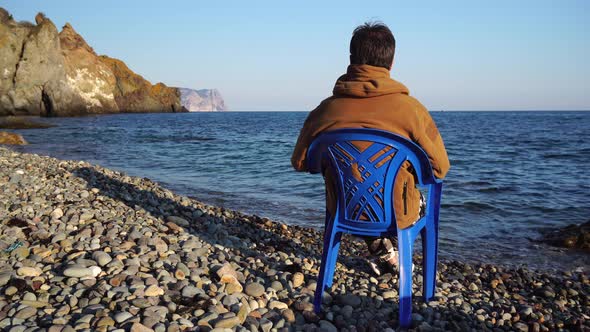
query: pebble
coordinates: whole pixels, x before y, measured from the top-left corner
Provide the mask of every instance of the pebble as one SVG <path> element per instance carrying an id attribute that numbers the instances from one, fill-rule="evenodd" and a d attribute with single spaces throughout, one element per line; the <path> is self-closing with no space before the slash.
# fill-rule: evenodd
<path id="1" fill-rule="evenodd" d="M 75 266 L 73 267 L 69 267 L 64 270 L 63 273 L 64 276 L 76 278 L 92 277 L 96 277 L 101 271 L 100 267 L 95 266 L 86 268 L 87 267 Z"/>
<path id="2" fill-rule="evenodd" d="M 324 332 L 338 332 L 338 329 L 330 322 L 325 320 L 321 320 L 319 323 L 321 331 Z"/>
<path id="3" fill-rule="evenodd" d="M 397 291 L 393 290 L 391 290 L 383 292 L 383 295 L 382 295 L 384 299 L 392 299 L 397 297 L 398 295 Z"/>
<path id="4" fill-rule="evenodd" d="M 151 285 L 145 289 L 144 294 L 146 296 L 152 297 L 153 296 L 157 296 L 164 295 L 164 290 L 156 285 Z"/>
<path id="5" fill-rule="evenodd" d="M 21 267 L 17 270 L 17 274 L 18 276 L 27 277 L 36 277 L 42 274 L 42 270 L 36 267 Z"/>
<path id="6" fill-rule="evenodd" d="M 25 247 L 21 247 L 16 249 L 10 254 L 13 256 L 18 260 L 22 260 L 28 258 L 30 254 L 30 252 L 29 248 Z"/>
<path id="7" fill-rule="evenodd" d="M 136 322 L 131 325 L 130 332 L 154 332 L 154 330 L 150 328 L 146 327 L 146 326 Z"/>
<path id="8" fill-rule="evenodd" d="M 131 313 L 127 312 L 120 312 L 116 314 L 115 314 L 113 318 L 117 323 L 121 323 L 124 322 L 133 316 Z"/>
<path id="9" fill-rule="evenodd" d="M 191 224 L 185 219 L 177 216 L 169 216 L 165 219 L 169 222 L 171 222 L 179 226 L 183 227 L 187 227 Z"/>
<path id="10" fill-rule="evenodd" d="M 2 272 L 4 273 L 0 273 L 0 287 L 2 287 L 6 285 L 10 281 L 12 277 L 12 273 L 10 272 Z"/>
<path id="11" fill-rule="evenodd" d="M 524 332 L 528 332 L 529 330 L 529 329 L 528 325 L 520 322 L 518 322 L 513 325 L 514 326 L 516 330 Z"/>
<path id="12" fill-rule="evenodd" d="M 64 214 L 62 209 L 58 207 L 59 208 L 54 209 L 50 214 L 51 218 L 56 219 L 60 219 Z"/>
<path id="13" fill-rule="evenodd" d="M 337 301 L 342 304 L 345 305 L 349 305 L 353 307 L 357 307 L 361 305 L 361 300 L 359 296 L 351 294 L 346 294 L 337 297 Z"/>
<path id="14" fill-rule="evenodd" d="M 249 283 L 251 284 L 247 284 L 245 288 L 245 292 L 246 294 L 251 296 L 258 297 L 262 296 L 265 292 L 265 290 L 264 286 L 258 283 Z"/>
<path id="15" fill-rule="evenodd" d="M 95 251 L 92 256 L 95 261 L 101 266 L 105 266 L 106 265 L 112 261 L 112 257 L 108 254 L 103 251 Z"/>
<path id="16" fill-rule="evenodd" d="M 272 282 L 270 287 L 275 290 L 278 291 L 282 291 L 284 288 L 281 282 L 276 280 Z"/>
<path id="17" fill-rule="evenodd" d="M 533 308 L 529 306 L 523 306 L 520 311 L 520 314 L 524 316 L 527 316 L 533 313 Z"/>
<path id="18" fill-rule="evenodd" d="M 287 307 L 289 306 L 285 303 L 278 301 L 271 301 L 268 306 L 270 310 L 274 309 L 278 309 L 280 310 L 289 308 Z"/>
<path id="19" fill-rule="evenodd" d="M 14 316 L 14 318 L 22 319 L 25 320 L 29 318 L 34 316 L 37 312 L 37 309 L 32 307 L 27 306 L 27 307 L 24 308 L 18 311 Z"/>
<path id="20" fill-rule="evenodd" d="M 103 327 L 113 326 L 115 325 L 115 321 L 111 318 L 107 316 L 108 317 L 103 317 L 96 323 L 96 327 Z"/>
<path id="21" fill-rule="evenodd" d="M 324 293 L 321 314 L 314 313 L 312 304 L 318 273 L 322 233 L 310 228 L 279 224 L 268 219 L 207 205 L 186 197 L 179 196 L 148 179 L 134 177 L 83 162 L 72 162 L 14 152 L 0 147 L 0 251 L 8 246 L 1 239 L 20 239 L 25 245 L 0 257 L 0 330 L 31 331 L 38 325 L 48 331 L 142 331 L 179 332 L 184 330 L 243 331 L 395 331 L 399 299 L 397 274 L 372 275 L 363 256 L 366 250 L 364 242 L 344 237 L 333 287 Z M 440 260 L 435 298 L 426 304 L 421 301 L 422 279 L 418 270 L 414 275 L 413 329 L 421 331 L 464 330 L 519 330 L 523 331 L 590 330 L 590 323 L 585 310 L 590 291 L 588 276 L 581 271 L 537 272 L 528 269 Z M 4 221 L 12 218 L 25 221 L 22 227 L 8 227 Z M 9 181 L 18 169 L 25 170 L 16 183 Z"/>
<path id="22" fill-rule="evenodd" d="M 238 317 L 237 316 L 233 316 L 235 317 L 223 318 L 219 320 L 215 323 L 215 328 L 232 328 L 237 325 L 240 324 L 240 321 Z"/>
<path id="23" fill-rule="evenodd" d="M 263 318 L 261 318 L 259 323 L 260 329 L 264 332 L 270 332 L 271 329 L 273 325 L 272 321 L 267 320 L 269 319 Z"/>
<path id="24" fill-rule="evenodd" d="M 198 294 L 201 290 L 196 287 L 192 286 L 187 286 L 182 289 L 182 293 L 181 293 L 183 297 L 191 298 Z"/>
<path id="25" fill-rule="evenodd" d="M 296 288 L 300 287 L 304 282 L 304 277 L 303 273 L 299 272 L 295 272 L 297 273 L 294 273 L 292 279 L 293 287 Z"/>
<path id="26" fill-rule="evenodd" d="M 284 317 L 287 322 L 291 323 L 295 322 L 296 316 L 295 318 L 295 314 L 291 309 L 287 309 L 283 311 L 282 312 L 282 316 Z"/>

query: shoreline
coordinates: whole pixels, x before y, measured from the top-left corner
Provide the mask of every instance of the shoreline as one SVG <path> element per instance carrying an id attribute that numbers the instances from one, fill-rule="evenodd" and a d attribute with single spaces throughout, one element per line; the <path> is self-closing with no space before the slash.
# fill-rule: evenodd
<path id="1" fill-rule="evenodd" d="M 397 329 L 398 306 L 396 273 L 375 277 L 369 274 L 363 242 L 346 237 L 339 258 L 334 286 L 325 298 L 320 315 L 313 314 L 312 301 L 321 251 L 321 233 L 311 228 L 281 224 L 268 219 L 211 206 L 172 192 L 145 178 L 134 177 L 84 162 L 59 160 L 0 147 L 0 312 L 0 329 L 39 326 L 61 331 L 66 327 L 107 331 L 119 329 L 138 331 L 220 330 L 227 328 L 238 330 L 334 330 L 363 331 Z M 590 328 L 590 284 L 587 274 L 578 272 L 550 273 L 519 268 L 441 260 L 435 300 L 426 306 L 420 297 L 421 269 L 417 262 L 414 277 L 413 325 L 421 330 L 504 330 L 539 331 Z M 6 253 L 12 243 L 7 238 L 21 240 L 22 246 Z"/>

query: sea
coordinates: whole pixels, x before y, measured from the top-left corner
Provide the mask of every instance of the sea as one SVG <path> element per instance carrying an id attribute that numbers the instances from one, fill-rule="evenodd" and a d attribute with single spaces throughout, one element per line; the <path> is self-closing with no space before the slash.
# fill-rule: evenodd
<path id="1" fill-rule="evenodd" d="M 540 270 L 590 270 L 590 254 L 550 247 L 537 241 L 545 231 L 590 220 L 590 112 L 540 111 L 512 112 L 448 112 L 431 112 L 444 139 L 452 167 L 444 181 L 440 222 L 440 241 L 439 258 L 513 266 L 523 266 Z M 307 112 L 217 112 L 200 113 L 124 114 L 42 119 L 57 126 L 47 129 L 18 130 L 31 144 L 16 149 L 63 159 L 83 160 L 135 176 L 147 177 L 176 192 L 215 205 L 291 224 L 322 228 L 324 223 L 324 188 L 321 176 L 295 172 L 290 165 L 290 157 L 300 129 L 306 117 Z"/>

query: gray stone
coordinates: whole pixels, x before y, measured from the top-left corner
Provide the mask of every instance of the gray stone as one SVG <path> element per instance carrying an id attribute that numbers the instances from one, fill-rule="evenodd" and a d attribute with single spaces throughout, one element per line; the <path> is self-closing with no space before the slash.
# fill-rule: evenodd
<path id="1" fill-rule="evenodd" d="M 108 254 L 103 251 L 95 251 L 92 256 L 95 261 L 101 266 L 105 266 L 106 265 L 112 261 L 112 257 Z"/>
<path id="2" fill-rule="evenodd" d="M 78 266 L 67 267 L 63 272 L 63 275 L 69 277 L 77 278 L 90 277 L 94 277 L 98 275 L 97 270 L 92 268 L 89 268 Z"/>
<path id="3" fill-rule="evenodd" d="M 285 303 L 278 301 L 272 301 L 268 304 L 268 308 L 272 310 L 275 309 L 281 310 L 289 308 L 287 307 L 289 306 Z"/>
<path id="4" fill-rule="evenodd" d="M 246 294 L 251 296 L 258 297 L 262 296 L 264 294 L 265 290 L 264 286 L 258 283 L 248 283 L 245 288 L 245 292 Z"/>
<path id="5" fill-rule="evenodd" d="M 353 307 L 357 307 L 360 306 L 361 302 L 361 298 L 359 296 L 351 294 L 347 294 L 343 295 L 340 295 L 336 297 L 336 301 L 341 304 L 345 305 L 349 305 Z"/>
<path id="6" fill-rule="evenodd" d="M 281 282 L 280 282 L 276 280 L 271 283 L 271 288 L 275 289 L 277 291 L 282 291 L 284 288 Z"/>
<path id="7" fill-rule="evenodd" d="M 269 320 L 265 318 L 261 318 L 259 322 L 260 329 L 264 332 L 270 332 L 271 329 L 273 325 L 272 321 Z"/>
<path id="8" fill-rule="evenodd" d="M 528 316 L 533 313 L 533 308 L 530 306 L 522 306 L 520 310 L 520 314 L 524 316 Z"/>
<path id="9" fill-rule="evenodd" d="M 529 329 L 528 325 L 521 322 L 518 322 L 513 325 L 513 326 L 517 331 L 528 332 L 529 330 Z"/>
<path id="10" fill-rule="evenodd" d="M 14 318 L 22 319 L 25 320 L 33 316 L 37 313 L 37 309 L 32 307 L 25 307 L 17 312 L 14 316 Z"/>
<path id="11" fill-rule="evenodd" d="M 338 329 L 330 322 L 326 320 L 320 320 L 319 323 L 321 332 L 338 332 Z"/>
<path id="12" fill-rule="evenodd" d="M 388 291 L 383 292 L 383 298 L 386 299 L 390 299 L 394 298 L 398 295 L 396 290 L 390 290 Z"/>
<path id="13" fill-rule="evenodd" d="M 168 221 L 176 224 L 182 227 L 187 227 L 191 224 L 185 219 L 180 217 L 174 216 L 169 216 L 165 219 Z"/>
<path id="14" fill-rule="evenodd" d="M 62 209 L 58 207 L 59 208 L 54 209 L 52 213 L 49 215 L 54 219 L 60 219 L 64 214 Z"/>
<path id="15" fill-rule="evenodd" d="M 183 297 L 191 298 L 200 293 L 202 293 L 202 290 L 197 288 L 198 287 L 188 285 L 183 288 L 181 293 Z"/>
<path id="16" fill-rule="evenodd" d="M 217 328 L 232 328 L 237 325 L 240 324 L 240 319 L 236 316 L 232 317 L 226 318 L 219 319 L 221 320 L 216 321 L 214 327 Z"/>
<path id="17" fill-rule="evenodd" d="M 0 273 L 0 287 L 2 287 L 6 285 L 10 280 L 12 277 L 12 273 L 10 272 L 2 272 L 4 273 Z"/>

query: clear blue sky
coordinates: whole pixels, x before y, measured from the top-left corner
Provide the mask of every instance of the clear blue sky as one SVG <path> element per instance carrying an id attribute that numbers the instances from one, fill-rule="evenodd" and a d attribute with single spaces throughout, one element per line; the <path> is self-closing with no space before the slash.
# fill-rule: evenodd
<path id="1" fill-rule="evenodd" d="M 8 0 L 1 3 L 18 20 L 33 20 L 36 13 L 41 10 L 59 27 L 69 21 L 97 52 L 122 59 L 134 70 L 153 82 L 161 81 L 169 85 L 193 88 L 219 88 L 232 110 L 310 110 L 330 94 L 335 80 L 348 66 L 348 46 L 352 29 L 367 20 L 379 20 L 390 26 L 397 40 L 397 50 L 392 77 L 406 84 L 414 95 L 432 110 L 459 110 L 590 109 L 590 1 L 418 1 L 276 1 L 114 1 Z"/>

